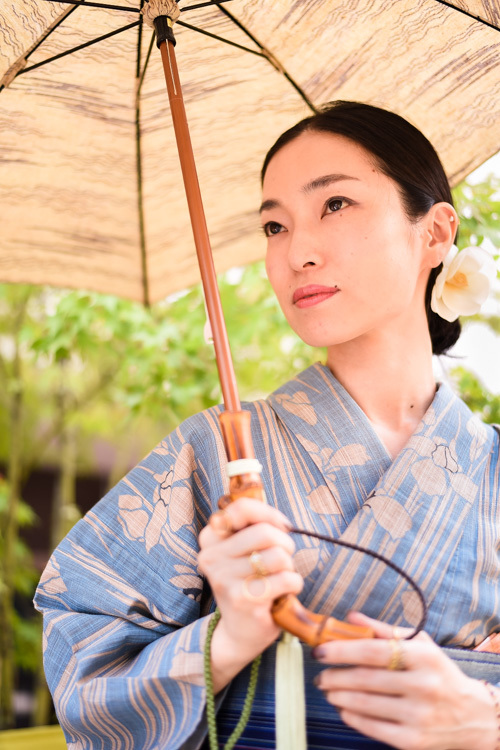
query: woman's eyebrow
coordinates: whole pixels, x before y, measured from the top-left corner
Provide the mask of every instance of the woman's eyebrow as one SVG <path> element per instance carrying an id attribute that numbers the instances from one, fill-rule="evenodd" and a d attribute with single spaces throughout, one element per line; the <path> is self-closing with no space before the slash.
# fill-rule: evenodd
<path id="1" fill-rule="evenodd" d="M 359 178 L 345 174 L 335 173 L 318 177 L 307 183 L 301 188 L 301 192 L 308 194 L 314 191 L 328 186 L 333 183 L 348 180 L 354 180 L 359 181 Z M 267 210 L 281 207 L 281 203 L 275 199 L 267 199 L 261 205 L 259 211 L 261 213 Z"/>
<path id="2" fill-rule="evenodd" d="M 277 200 L 271 199 L 269 199 L 264 201 L 261 205 L 259 209 L 259 213 L 261 213 L 267 210 L 269 210 L 280 207 L 281 203 Z"/>
<path id="3" fill-rule="evenodd" d="M 318 177 L 308 183 L 301 188 L 302 192 L 307 194 L 315 190 L 326 187 L 333 183 L 348 180 L 354 180 L 359 181 L 359 178 L 358 178 L 344 174 L 335 173 Z"/>

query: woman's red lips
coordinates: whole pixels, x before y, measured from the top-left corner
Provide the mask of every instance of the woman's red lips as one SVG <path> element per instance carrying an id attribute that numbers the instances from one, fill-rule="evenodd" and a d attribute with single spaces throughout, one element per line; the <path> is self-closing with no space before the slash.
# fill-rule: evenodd
<path id="1" fill-rule="evenodd" d="M 299 288 L 293 293 L 293 303 L 299 307 L 307 307 L 315 305 L 329 298 L 341 290 L 337 286 L 329 287 L 318 285 L 310 285 L 305 287 Z"/>

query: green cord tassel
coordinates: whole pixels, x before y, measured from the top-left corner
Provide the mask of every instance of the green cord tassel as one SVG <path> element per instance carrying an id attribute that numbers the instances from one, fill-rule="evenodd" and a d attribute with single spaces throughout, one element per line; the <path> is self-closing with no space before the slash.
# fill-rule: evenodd
<path id="1" fill-rule="evenodd" d="M 204 674 L 206 689 L 206 709 L 210 750 L 219 750 L 217 732 L 215 706 L 215 699 L 211 666 L 211 643 L 214 631 L 221 617 L 220 609 L 216 608 L 213 619 L 209 623 L 204 651 Z M 235 728 L 224 746 L 224 750 L 232 750 L 243 732 L 248 722 L 251 712 L 257 686 L 259 667 L 262 658 L 260 654 L 252 663 L 249 685 L 241 716 Z"/>

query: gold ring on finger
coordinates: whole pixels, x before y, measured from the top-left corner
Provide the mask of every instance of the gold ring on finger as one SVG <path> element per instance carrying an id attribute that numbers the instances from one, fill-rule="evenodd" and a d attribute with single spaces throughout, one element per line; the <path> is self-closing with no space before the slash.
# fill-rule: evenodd
<path id="1" fill-rule="evenodd" d="M 393 671 L 401 671 L 406 669 L 403 646 L 401 640 L 397 639 L 390 639 L 389 644 L 391 649 L 391 653 L 389 662 L 386 669 Z"/>
<path id="2" fill-rule="evenodd" d="M 267 577 L 253 574 L 244 579 L 242 584 L 244 597 L 251 601 L 262 601 L 269 598 L 271 594 L 271 585 Z"/>
<path id="3" fill-rule="evenodd" d="M 269 572 L 264 563 L 263 558 L 261 553 L 257 551 L 253 551 L 250 556 L 249 559 L 250 564 L 255 575 L 259 577 L 263 577 L 267 576 Z"/>

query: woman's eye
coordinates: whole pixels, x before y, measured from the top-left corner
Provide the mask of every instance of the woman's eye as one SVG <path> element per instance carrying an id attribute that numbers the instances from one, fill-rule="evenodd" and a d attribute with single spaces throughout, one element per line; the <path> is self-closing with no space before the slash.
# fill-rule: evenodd
<path id="1" fill-rule="evenodd" d="M 263 228 L 264 234 L 268 237 L 281 233 L 285 229 L 282 225 L 276 222 L 271 221 L 264 224 Z"/>
<path id="2" fill-rule="evenodd" d="M 325 213 L 332 213 L 336 212 L 340 210 L 348 204 L 347 199 L 338 197 L 340 198 L 333 198 L 328 200 L 326 204 L 326 208 Z"/>

